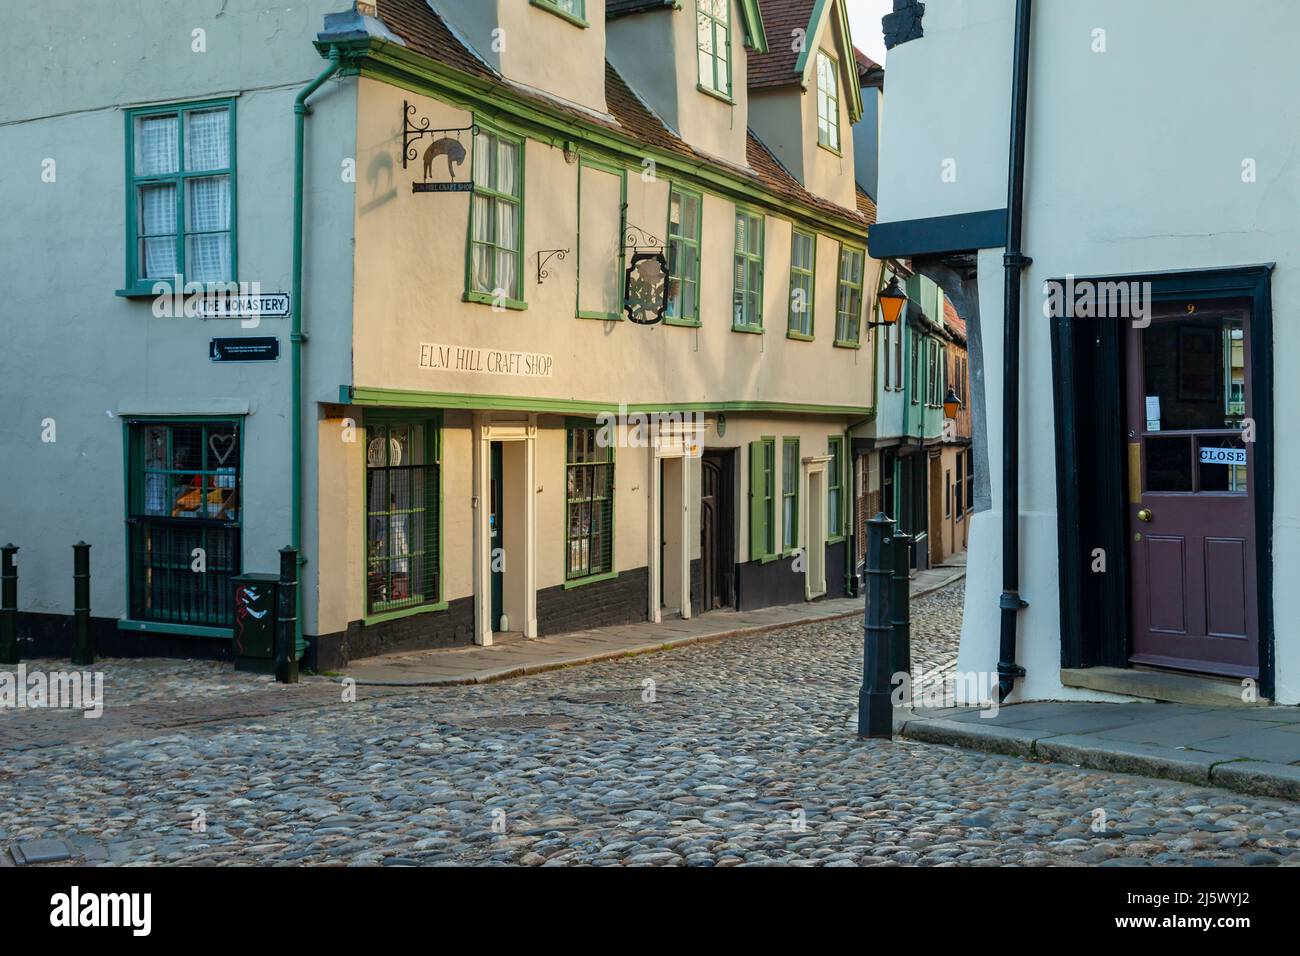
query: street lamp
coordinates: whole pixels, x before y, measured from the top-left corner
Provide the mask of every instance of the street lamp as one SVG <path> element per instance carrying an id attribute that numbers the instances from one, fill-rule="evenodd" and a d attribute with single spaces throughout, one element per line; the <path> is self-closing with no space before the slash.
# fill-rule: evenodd
<path id="1" fill-rule="evenodd" d="M 950 386 L 945 397 L 943 402 L 944 414 L 947 419 L 955 419 L 958 412 L 962 406 L 961 401 L 956 394 L 954 389 Z"/>
<path id="2" fill-rule="evenodd" d="M 877 297 L 880 313 L 883 321 L 879 322 L 869 323 L 869 327 L 893 326 L 898 322 L 907 301 L 907 297 L 899 282 L 898 278 L 895 274 L 885 289 L 879 291 Z"/>

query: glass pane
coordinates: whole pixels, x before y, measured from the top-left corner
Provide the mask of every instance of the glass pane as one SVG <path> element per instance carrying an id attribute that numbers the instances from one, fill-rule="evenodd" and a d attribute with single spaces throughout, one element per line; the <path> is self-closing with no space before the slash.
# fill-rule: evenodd
<path id="1" fill-rule="evenodd" d="M 1227 492 L 1243 494 L 1248 493 L 1247 472 L 1247 453 L 1243 440 L 1230 436 L 1205 436 L 1198 439 L 1199 490 L 1206 492 Z"/>
<path id="2" fill-rule="evenodd" d="M 1145 441 L 1147 481 L 1145 490 L 1161 492 L 1192 492 L 1192 466 L 1191 461 L 1192 439 L 1188 437 L 1150 438 Z"/>
<path id="3" fill-rule="evenodd" d="M 174 114 L 161 116 L 138 117 L 135 121 L 135 172 L 137 176 L 171 175 L 179 172 L 178 137 L 179 130 L 178 117 Z"/>
<path id="4" fill-rule="evenodd" d="M 498 149 L 497 190 L 508 195 L 514 196 L 518 195 L 518 147 L 512 143 L 500 141 Z"/>
<path id="5" fill-rule="evenodd" d="M 209 232 L 230 230 L 230 180 L 227 175 L 189 180 L 186 184 L 186 228 L 187 232 Z"/>
<path id="6" fill-rule="evenodd" d="M 496 270 L 497 288 L 492 292 L 503 291 L 509 298 L 517 298 L 517 258 L 513 252 L 498 250 L 496 257 Z"/>
<path id="7" fill-rule="evenodd" d="M 683 195 L 681 199 L 681 229 L 684 236 L 693 240 L 699 235 L 699 200 L 696 196 Z"/>
<path id="8" fill-rule="evenodd" d="M 186 236 L 186 280 L 204 284 L 223 283 L 232 280 L 230 257 L 230 234 L 225 232 Z"/>
<path id="9" fill-rule="evenodd" d="M 507 201 L 496 201 L 496 232 L 495 239 L 498 246 L 517 251 L 518 240 L 517 227 L 517 207 Z"/>
<path id="10" fill-rule="evenodd" d="M 198 171 L 226 169 L 230 167 L 229 142 L 229 110 L 223 109 L 187 113 L 186 119 L 185 155 L 185 167 L 187 171 Z"/>
<path id="11" fill-rule="evenodd" d="M 1245 377 L 1245 344 L 1240 322 L 1234 319 L 1156 321 L 1143 332 L 1146 431 L 1198 430 L 1237 428 L 1246 412 Z"/>
<path id="12" fill-rule="evenodd" d="M 495 150 L 495 138 L 489 134 L 480 132 L 475 139 L 473 163 L 474 181 L 490 188 L 493 184 L 491 173 L 492 160 Z"/>

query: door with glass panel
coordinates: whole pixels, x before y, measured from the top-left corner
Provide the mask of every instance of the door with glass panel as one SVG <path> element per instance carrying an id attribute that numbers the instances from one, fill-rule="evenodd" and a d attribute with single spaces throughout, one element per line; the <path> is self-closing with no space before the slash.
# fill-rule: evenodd
<path id="1" fill-rule="evenodd" d="M 1258 611 L 1256 602 L 1255 477 L 1251 419 L 1249 304 L 1207 300 L 1158 309 L 1147 328 L 1128 328 L 1126 407 L 1128 454 L 1132 663 L 1251 678 L 1259 674 Z"/>

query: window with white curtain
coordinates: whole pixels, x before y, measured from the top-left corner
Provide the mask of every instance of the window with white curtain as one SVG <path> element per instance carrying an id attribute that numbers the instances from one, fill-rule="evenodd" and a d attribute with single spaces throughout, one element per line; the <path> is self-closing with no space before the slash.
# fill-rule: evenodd
<path id="1" fill-rule="evenodd" d="M 521 301 L 520 260 L 522 208 L 521 142 L 494 132 L 480 130 L 474 141 L 474 188 L 472 204 L 471 251 L 469 293 L 492 300 L 504 299 L 513 302 Z"/>
<path id="2" fill-rule="evenodd" d="M 152 108 L 127 113 L 130 147 L 128 291 L 147 291 L 155 282 L 181 276 L 184 281 L 207 285 L 235 281 L 234 102 L 228 101 Z"/>

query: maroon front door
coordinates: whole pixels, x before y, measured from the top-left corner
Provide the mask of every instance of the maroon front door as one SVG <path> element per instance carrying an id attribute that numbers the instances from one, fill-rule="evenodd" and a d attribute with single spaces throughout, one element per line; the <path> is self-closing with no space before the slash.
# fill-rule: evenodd
<path id="1" fill-rule="evenodd" d="M 1132 662 L 1213 674 L 1258 677 L 1259 662 L 1254 515 L 1255 476 L 1251 420 L 1249 305 L 1201 300 L 1158 309 L 1148 328 L 1128 328 L 1126 425 L 1127 429 Z"/>

